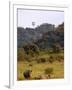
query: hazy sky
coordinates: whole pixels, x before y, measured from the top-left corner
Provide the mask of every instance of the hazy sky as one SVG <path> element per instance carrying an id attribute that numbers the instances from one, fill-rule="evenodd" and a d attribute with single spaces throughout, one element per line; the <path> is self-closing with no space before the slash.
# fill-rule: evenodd
<path id="1" fill-rule="evenodd" d="M 35 28 L 38 24 L 39 25 L 43 23 L 55 24 L 56 27 L 57 25 L 62 23 L 63 21 L 64 23 L 64 12 L 60 11 L 44 11 L 40 10 L 42 11 L 38 10 L 30 10 L 18 9 L 17 14 L 18 12 L 18 22 L 17 22 L 19 27 L 25 27 L 23 28 L 29 27 L 33 28 L 32 23 L 33 22 L 35 22 Z"/>

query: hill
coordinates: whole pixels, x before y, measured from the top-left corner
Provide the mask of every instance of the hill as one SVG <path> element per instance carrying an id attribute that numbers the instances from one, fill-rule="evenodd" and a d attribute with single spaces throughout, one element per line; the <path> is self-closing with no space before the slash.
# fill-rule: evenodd
<path id="1" fill-rule="evenodd" d="M 33 43 L 37 45 L 40 49 L 46 49 L 51 48 L 54 44 L 58 45 L 62 48 L 64 48 L 64 23 L 60 24 L 59 26 L 55 28 L 54 25 L 45 23 L 41 24 L 43 25 L 38 26 L 35 28 L 30 28 L 26 27 L 28 28 L 18 27 L 17 30 L 17 43 L 18 47 L 22 47 L 27 44 L 32 44 Z"/>

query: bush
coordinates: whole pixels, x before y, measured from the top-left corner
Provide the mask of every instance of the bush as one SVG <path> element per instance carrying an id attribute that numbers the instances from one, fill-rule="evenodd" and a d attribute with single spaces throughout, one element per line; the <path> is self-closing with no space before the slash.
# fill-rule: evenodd
<path id="1" fill-rule="evenodd" d="M 37 63 L 42 63 L 46 62 L 46 58 L 39 58 L 38 60 L 37 58 Z"/>
<path id="2" fill-rule="evenodd" d="M 48 63 L 53 63 L 54 59 L 54 57 L 52 56 L 50 56 L 48 61 L 50 62 Z"/>
<path id="3" fill-rule="evenodd" d="M 41 58 L 41 62 L 46 62 L 46 59 L 45 58 Z"/>
<path id="4" fill-rule="evenodd" d="M 18 48 L 17 53 L 17 60 L 19 61 L 23 61 L 25 58 L 25 53 L 23 49 L 24 48 Z"/>
<path id="5" fill-rule="evenodd" d="M 46 68 L 45 70 L 45 74 L 49 75 L 48 76 L 48 78 L 51 78 L 51 74 L 53 74 L 53 68 Z"/>
<path id="6" fill-rule="evenodd" d="M 61 49 L 60 45 L 57 43 L 56 43 L 52 45 L 53 51 L 55 53 L 59 53 Z"/>
<path id="7" fill-rule="evenodd" d="M 45 74 L 52 74 L 53 72 L 53 68 L 46 68 L 45 70 Z"/>
<path id="8" fill-rule="evenodd" d="M 35 54 L 34 53 L 31 49 L 29 52 L 30 56 L 34 57 Z"/>
<path id="9" fill-rule="evenodd" d="M 33 67 L 32 66 L 34 65 L 30 63 L 29 66 Z"/>
<path id="10" fill-rule="evenodd" d="M 56 60 L 60 62 L 63 61 L 64 61 L 64 56 L 58 56 L 57 55 Z"/>
<path id="11" fill-rule="evenodd" d="M 33 57 L 35 55 L 39 55 L 39 49 L 37 45 L 33 44 L 27 44 L 29 45 L 24 45 L 23 48 L 24 49 L 26 54 L 29 55 L 31 55 Z"/>

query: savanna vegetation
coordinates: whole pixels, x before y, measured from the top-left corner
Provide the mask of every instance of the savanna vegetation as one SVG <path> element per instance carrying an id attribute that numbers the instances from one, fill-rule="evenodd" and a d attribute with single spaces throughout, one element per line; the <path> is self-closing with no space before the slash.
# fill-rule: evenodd
<path id="1" fill-rule="evenodd" d="M 48 33 L 48 30 L 45 34 L 43 31 L 43 35 L 42 38 L 33 39 L 29 44 L 29 42 L 25 43 L 22 38 L 22 42 L 19 41 L 20 39 L 20 38 L 18 39 L 18 45 L 19 45 L 17 49 L 17 80 L 32 80 L 47 79 L 51 79 L 64 78 L 64 35 L 63 37 L 64 32 L 63 27 L 64 27 L 64 23 L 61 24 L 63 25 L 59 25 L 56 29 L 55 27 L 55 31 L 49 31 Z M 22 27 L 22 31 L 23 33 L 23 29 Z M 21 32 L 20 30 L 20 33 L 22 36 Z M 19 29 L 21 30 L 20 27 Z M 31 31 L 30 33 L 32 34 Z M 23 35 L 25 34 L 24 32 Z M 28 38 L 27 40 L 29 41 Z M 38 29 L 37 27 L 36 29 Z M 22 43 L 24 42 L 24 44 Z"/>

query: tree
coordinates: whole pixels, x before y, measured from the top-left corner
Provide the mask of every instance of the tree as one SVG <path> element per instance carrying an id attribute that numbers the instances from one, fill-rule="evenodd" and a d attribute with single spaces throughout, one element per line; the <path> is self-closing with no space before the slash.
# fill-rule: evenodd
<path id="1" fill-rule="evenodd" d="M 53 51 L 55 53 L 59 53 L 61 48 L 59 44 L 57 43 L 52 45 Z"/>
<path id="2" fill-rule="evenodd" d="M 28 55 L 29 53 L 29 46 L 28 45 L 24 45 L 23 48 L 26 54 Z"/>
<path id="3" fill-rule="evenodd" d="M 35 53 L 35 55 L 39 55 L 39 49 L 37 45 L 35 44 L 28 44 L 24 46 L 23 45 L 24 50 L 27 55 L 29 55 L 33 56 Z"/>

